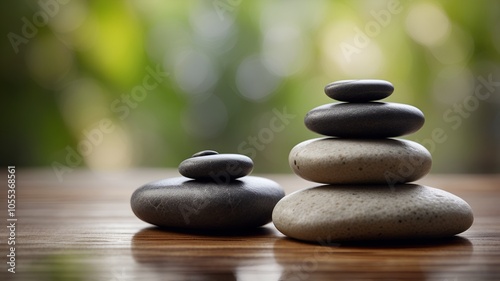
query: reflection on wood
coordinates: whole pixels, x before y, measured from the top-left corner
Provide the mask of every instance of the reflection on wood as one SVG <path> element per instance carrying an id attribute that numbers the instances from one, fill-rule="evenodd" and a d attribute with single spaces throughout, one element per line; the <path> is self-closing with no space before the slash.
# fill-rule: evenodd
<path id="1" fill-rule="evenodd" d="M 500 207 L 498 200 L 500 193 L 500 176 L 430 176 L 423 184 L 439 187 L 462 197 L 471 205 L 475 213 L 475 222 L 470 229 L 459 236 L 448 239 L 423 241 L 352 243 L 336 243 L 332 241 L 319 241 L 315 244 L 302 242 L 287 238 L 277 231 L 272 224 L 251 231 L 229 232 L 196 232 L 152 227 L 136 218 L 130 209 L 129 200 L 133 190 L 145 182 L 169 176 L 169 172 L 133 171 L 125 175 L 106 176 L 76 171 L 62 184 L 53 179 L 50 171 L 20 171 L 18 173 L 18 215 L 19 219 L 16 274 L 0 272 L 0 280 L 116 280 L 314 280 L 365 279 L 494 280 L 500 279 Z M 267 176 L 280 183 L 289 193 L 300 188 L 315 185 L 298 179 L 292 175 Z M 5 264 L 7 255 L 1 254 L 1 262 Z M 5 222 L 5 211 L 0 219 Z"/>

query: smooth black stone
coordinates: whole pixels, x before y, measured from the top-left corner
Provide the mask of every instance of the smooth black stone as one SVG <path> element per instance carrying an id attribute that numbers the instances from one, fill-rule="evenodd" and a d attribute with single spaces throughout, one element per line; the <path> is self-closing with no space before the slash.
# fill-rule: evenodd
<path id="1" fill-rule="evenodd" d="M 252 159 L 246 156 L 238 154 L 213 154 L 209 155 L 205 155 L 189 158 L 180 163 L 178 169 L 180 174 L 191 179 L 204 180 L 209 180 L 218 182 L 222 181 L 223 182 L 232 180 L 243 177 L 251 173 L 253 169 L 253 163 Z"/>
<path id="2" fill-rule="evenodd" d="M 326 94 L 331 98 L 339 101 L 352 102 L 368 102 L 383 99 L 391 95 L 394 90 L 393 86 L 390 82 L 383 80 L 367 80 L 345 80 L 333 82 L 327 85 L 324 90 Z"/>
<path id="3" fill-rule="evenodd" d="M 192 155 L 192 157 L 197 157 L 211 155 L 215 155 L 220 154 L 216 151 L 212 150 L 205 150 L 198 152 Z"/>
<path id="4" fill-rule="evenodd" d="M 275 182 L 265 178 L 248 176 L 244 178 L 225 183 L 205 182 L 192 180 L 182 177 L 161 180 L 149 183 L 136 190 L 131 197 L 131 206 L 134 213 L 140 220 L 162 227 L 168 227 L 198 229 L 219 229 L 248 228 L 261 226 L 270 222 L 274 206 L 285 195 L 283 189 Z"/>
<path id="5" fill-rule="evenodd" d="M 323 135 L 347 138 L 377 138 L 396 137 L 412 133 L 418 130 L 423 126 L 425 119 L 423 114 L 418 108 L 405 104 L 373 102 L 366 103 L 340 103 L 326 104 L 315 108 L 307 113 L 304 120 L 306 127 L 312 131 Z"/>

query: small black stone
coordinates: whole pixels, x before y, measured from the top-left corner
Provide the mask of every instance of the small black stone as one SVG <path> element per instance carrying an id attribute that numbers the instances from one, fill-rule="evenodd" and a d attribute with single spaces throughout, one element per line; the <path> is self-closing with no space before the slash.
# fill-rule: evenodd
<path id="1" fill-rule="evenodd" d="M 204 151 L 194 154 L 194 157 L 187 159 L 180 163 L 178 169 L 180 174 L 186 177 L 198 180 L 221 182 L 226 182 L 249 175 L 253 169 L 253 163 L 252 159 L 246 156 L 238 154 L 218 154 L 214 151 Z"/>
<path id="2" fill-rule="evenodd" d="M 258 227 L 270 222 L 273 209 L 277 202 L 285 195 L 283 189 L 275 182 L 264 178 L 248 176 L 240 179 L 225 183 L 206 182 L 193 180 L 182 177 L 161 180 L 149 183 L 136 190 L 131 197 L 131 207 L 136 216 L 146 222 L 162 227 L 186 228 L 195 229 L 225 229 Z"/>
<path id="3" fill-rule="evenodd" d="M 326 104 L 315 108 L 307 113 L 304 120 L 306 127 L 312 131 L 323 135 L 346 138 L 383 138 L 400 136 L 412 133 L 418 130 L 423 126 L 425 119 L 423 113 L 417 108 L 409 105 L 396 103 L 366 102 L 368 103 L 340 103 Z"/>
<path id="4" fill-rule="evenodd" d="M 365 80 L 345 80 L 333 82 L 327 85 L 324 90 L 326 94 L 331 98 L 339 101 L 352 102 L 368 102 L 383 99 L 391 95 L 394 90 L 393 86 L 390 82 L 382 80 L 371 80 L 367 79 Z"/>
<path id="5" fill-rule="evenodd" d="M 215 155 L 220 154 L 216 151 L 212 150 L 205 150 L 198 152 L 192 155 L 192 157 L 197 157 L 211 155 Z"/>

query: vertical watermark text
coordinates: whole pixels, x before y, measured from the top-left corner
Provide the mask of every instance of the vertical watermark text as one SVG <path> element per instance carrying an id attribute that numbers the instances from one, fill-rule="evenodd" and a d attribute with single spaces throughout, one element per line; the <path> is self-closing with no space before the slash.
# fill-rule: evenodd
<path id="1" fill-rule="evenodd" d="M 16 211 L 16 166 L 7 166 L 7 187 L 8 185 L 7 194 L 7 210 L 8 214 L 7 221 L 8 236 L 7 240 L 8 250 L 7 258 L 8 272 L 15 273 L 16 267 L 16 226 L 17 222 Z"/>

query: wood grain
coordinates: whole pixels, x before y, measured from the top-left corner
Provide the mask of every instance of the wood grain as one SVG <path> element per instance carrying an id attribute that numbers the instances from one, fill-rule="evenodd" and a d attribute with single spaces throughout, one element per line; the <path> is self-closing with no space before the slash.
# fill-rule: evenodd
<path id="1" fill-rule="evenodd" d="M 162 230 L 152 227 L 136 218 L 130 209 L 129 200 L 133 191 L 142 184 L 161 178 L 178 176 L 173 170 L 138 170 L 116 173 L 98 173 L 90 171 L 76 171 L 66 174 L 63 181 L 59 182 L 51 170 L 17 170 L 17 215 L 16 274 L 7 273 L 6 261 L 5 225 L 2 231 L 0 255 L 2 265 L 1 280 L 260 280 L 428 280 L 500 280 L 500 176 L 460 175 L 428 175 L 421 183 L 449 191 L 465 199 L 474 209 L 475 222 L 469 230 L 453 238 L 435 241 L 383 242 L 340 244 L 331 241 L 319 241 L 324 245 L 304 243 L 284 237 L 272 224 L 248 232 L 229 232 L 191 233 Z M 298 189 L 315 185 L 292 175 L 264 175 L 282 184 L 288 194 Z M 6 225 L 6 192 L 2 192 L 0 221 Z M 6 173 L 1 173 L 3 180 L 6 187 Z"/>

